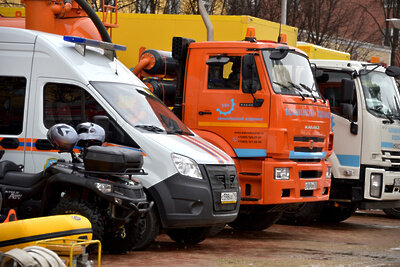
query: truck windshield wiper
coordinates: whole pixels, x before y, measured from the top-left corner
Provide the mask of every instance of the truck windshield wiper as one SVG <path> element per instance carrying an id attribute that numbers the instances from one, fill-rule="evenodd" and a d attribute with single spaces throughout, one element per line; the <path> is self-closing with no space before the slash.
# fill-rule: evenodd
<path id="1" fill-rule="evenodd" d="M 381 110 L 377 108 L 368 108 L 371 110 L 385 116 L 387 118 L 391 124 L 395 122 L 394 121 L 389 115 L 385 113 Z"/>
<path id="2" fill-rule="evenodd" d="M 302 93 L 302 88 L 298 85 L 292 82 L 288 82 L 292 87 L 298 91 L 298 92 L 302 97 L 304 101 L 305 99 L 305 98 L 303 94 Z"/>
<path id="3" fill-rule="evenodd" d="M 295 86 L 298 86 L 291 83 L 290 84 L 294 87 L 290 87 L 281 83 L 277 82 L 274 81 L 273 83 L 278 85 L 285 89 L 290 90 L 297 89 L 294 91 L 298 92 L 298 93 L 302 98 L 303 102 L 305 99 L 305 98 L 303 94 L 301 93 L 301 89 L 300 89 L 297 87 Z"/>
<path id="4" fill-rule="evenodd" d="M 310 93 L 314 100 L 315 103 L 317 100 L 313 93 L 312 88 L 311 88 L 305 84 L 301 83 L 299 83 L 300 85 L 301 86 Z"/>
<path id="5" fill-rule="evenodd" d="M 144 125 L 135 125 L 135 127 L 143 129 L 148 131 L 157 132 L 155 133 L 159 132 L 163 132 L 165 131 L 161 128 L 153 125 L 148 125 L 142 124 Z"/>

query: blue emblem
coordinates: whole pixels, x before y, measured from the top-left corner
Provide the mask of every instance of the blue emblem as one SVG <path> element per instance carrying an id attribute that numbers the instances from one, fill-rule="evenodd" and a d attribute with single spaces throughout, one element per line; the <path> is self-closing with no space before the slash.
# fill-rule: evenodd
<path id="1" fill-rule="evenodd" d="M 234 110 L 235 102 L 234 104 L 234 99 L 232 98 L 231 100 L 232 104 L 231 109 L 226 112 L 221 111 L 218 107 L 216 110 L 217 111 L 218 111 L 220 115 L 225 115 L 225 116 L 229 114 L 232 114 L 230 113 Z"/>

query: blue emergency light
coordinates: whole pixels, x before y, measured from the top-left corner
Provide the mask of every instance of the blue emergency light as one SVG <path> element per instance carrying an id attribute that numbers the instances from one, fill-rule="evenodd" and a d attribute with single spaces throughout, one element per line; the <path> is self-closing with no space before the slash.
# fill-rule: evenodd
<path id="1" fill-rule="evenodd" d="M 86 47 L 87 46 L 95 47 L 104 49 L 104 55 L 110 59 L 111 60 L 113 59 L 114 55 L 114 51 L 118 50 L 119 51 L 126 51 L 126 46 L 96 40 L 85 38 L 73 36 L 63 36 L 63 40 L 69 42 L 74 43 L 76 49 L 80 54 L 84 56 L 85 55 Z"/>

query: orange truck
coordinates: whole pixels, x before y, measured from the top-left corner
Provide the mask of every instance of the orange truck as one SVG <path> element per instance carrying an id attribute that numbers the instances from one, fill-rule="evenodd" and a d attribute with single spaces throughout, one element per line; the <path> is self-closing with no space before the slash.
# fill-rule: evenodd
<path id="1" fill-rule="evenodd" d="M 193 40 L 180 37 L 173 37 L 172 52 L 153 50 L 142 50 L 139 62 L 133 70 L 164 103 L 171 107 L 176 115 L 197 134 L 223 150 L 235 160 L 241 189 L 241 206 L 238 218 L 229 224 L 236 229 L 251 230 L 261 230 L 267 228 L 279 219 L 283 211 L 289 208 L 296 209 L 302 203 L 329 200 L 331 165 L 326 160 L 332 152 L 333 142 L 329 104 L 318 91 L 307 55 L 297 48 L 288 46 L 284 42 L 256 41 L 254 29 L 249 28 L 245 41 L 210 41 L 197 43 Z M 208 36 L 212 36 L 213 29 L 207 22 Z"/>

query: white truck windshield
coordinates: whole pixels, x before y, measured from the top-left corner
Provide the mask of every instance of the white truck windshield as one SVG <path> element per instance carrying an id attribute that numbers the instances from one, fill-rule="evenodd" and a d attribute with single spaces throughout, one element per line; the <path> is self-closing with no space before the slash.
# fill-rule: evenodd
<path id="1" fill-rule="evenodd" d="M 121 116 L 131 125 L 142 130 L 152 132 L 172 134 L 187 134 L 192 135 L 191 131 L 155 96 L 149 91 L 143 88 L 138 88 L 132 85 L 127 84 L 104 82 L 91 82 L 92 85 Z"/>
<path id="2" fill-rule="evenodd" d="M 363 89 L 366 105 L 368 110 L 374 115 L 380 117 L 385 116 L 394 116 L 398 118 L 400 115 L 400 107 L 399 94 L 393 78 L 388 76 L 383 72 L 373 71 L 366 74 L 362 74 L 360 77 Z"/>
<path id="3" fill-rule="evenodd" d="M 302 95 L 306 97 L 313 97 L 320 98 L 320 95 L 315 85 L 315 81 L 312 72 L 309 62 L 307 58 L 295 52 L 289 52 L 286 57 L 280 60 L 271 60 L 270 57 L 272 50 L 263 50 L 263 55 L 264 61 L 268 72 L 272 87 L 275 93 L 289 95 Z"/>

